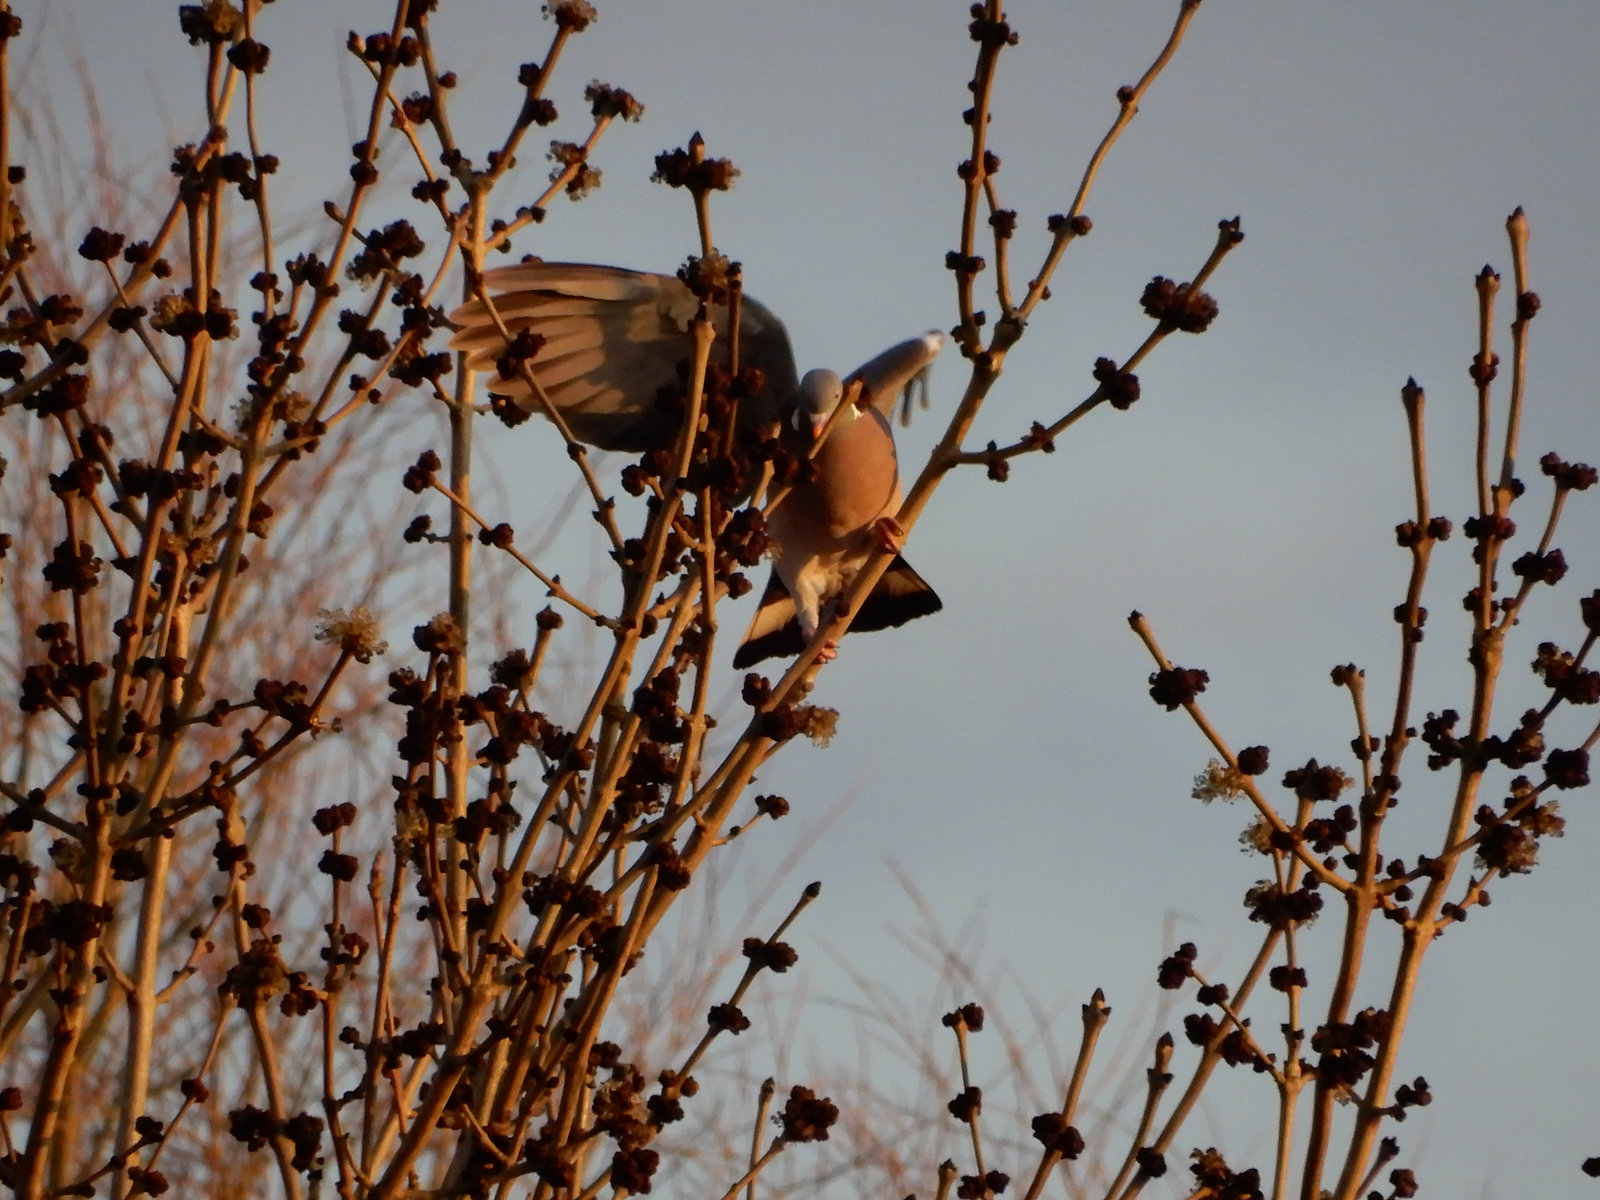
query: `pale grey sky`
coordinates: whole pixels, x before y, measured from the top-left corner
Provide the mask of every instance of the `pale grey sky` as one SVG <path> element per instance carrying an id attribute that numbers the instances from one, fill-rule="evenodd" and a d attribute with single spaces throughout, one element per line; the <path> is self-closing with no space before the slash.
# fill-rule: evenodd
<path id="1" fill-rule="evenodd" d="M 1388 703 L 1407 560 L 1390 533 L 1410 509 L 1399 386 L 1412 374 L 1428 388 L 1436 507 L 1461 522 L 1469 503 L 1475 272 L 1488 261 L 1510 276 L 1503 220 L 1520 203 L 1531 221 L 1533 285 L 1545 303 L 1534 330 L 1523 475 L 1537 493 L 1537 455 L 1599 460 L 1600 5 L 1568 2 L 1207 0 L 1184 48 L 1107 164 L 1089 208 L 1096 231 L 1072 249 L 979 424 L 979 443 L 1058 416 L 1089 392 L 1096 356 L 1123 358 L 1147 330 L 1136 299 L 1152 274 L 1187 278 L 1208 251 L 1218 218 L 1241 215 L 1247 238 L 1213 282 L 1222 317 L 1203 338 L 1172 338 L 1143 372 L 1144 396 L 1129 413 L 1095 412 L 1049 456 L 1020 460 L 1004 486 L 975 470 L 946 482 L 907 550 L 947 610 L 896 632 L 848 639 L 818 692 L 844 714 L 831 749 L 790 748 L 760 782 L 794 801 L 796 817 L 739 848 L 735 877 L 757 897 L 809 827 L 838 807 L 748 931 L 763 930 L 810 878 L 826 887 L 795 938 L 813 997 L 850 998 L 844 962 L 918 1010 L 943 984 L 899 941 L 917 919 L 889 864 L 913 881 L 952 929 L 983 912 L 985 962 L 1009 966 L 999 997 L 1020 1021 L 1019 988 L 1060 1011 L 1058 1037 L 1075 1046 L 1078 1006 L 1098 984 L 1129 1022 L 1148 999 L 1157 962 L 1179 940 L 1197 941 L 1208 973 L 1232 981 L 1255 942 L 1239 898 L 1260 871 L 1234 844 L 1245 814 L 1187 798 L 1209 753 L 1195 730 L 1145 697 L 1149 661 L 1124 621 L 1134 607 L 1148 613 L 1172 658 L 1211 671 L 1208 711 L 1234 745 L 1269 744 L 1275 778 L 1312 756 L 1350 766 L 1348 702 L 1326 680 L 1336 662 L 1366 666 L 1375 709 Z M 955 321 L 945 252 L 955 246 L 970 57 L 965 4 L 918 0 L 600 0 L 601 21 L 571 46 L 556 93 L 569 101 L 591 77 L 629 87 L 649 107 L 644 123 L 611 132 L 597 157 L 606 185 L 585 204 L 558 203 L 523 251 L 668 271 L 695 247 L 687 203 L 647 181 L 653 154 L 699 131 L 744 174 L 713 210 L 719 247 L 744 263 L 747 288 L 786 318 L 802 366 L 850 367 L 896 339 Z M 1436 1101 L 1397 1131 L 1429 1195 L 1501 1197 L 1586 1195 L 1577 1164 L 1600 1149 L 1593 866 L 1600 849 L 1593 797 L 1577 794 L 1539 872 L 1495 886 L 1495 905 L 1446 938 L 1430 959 L 1401 1073 L 1428 1077 Z M 1025 279 L 1114 109 L 1114 89 L 1140 75 L 1171 25 L 1172 0 L 1015 0 L 1020 46 L 1003 57 L 993 126 L 1003 200 L 1022 214 L 1012 271 Z M 186 129 L 200 58 L 182 54 L 170 3 L 56 0 L 40 58 L 70 137 L 77 123 L 72 47 L 80 48 L 130 172 L 164 153 L 164 126 Z M 281 185 L 320 198 L 359 132 L 345 96 L 361 92 L 342 49 L 342 30 L 378 28 L 385 3 L 344 1 L 268 7 L 259 34 L 279 55 L 265 78 L 264 142 L 298 167 Z M 477 152 L 497 141 L 515 104 L 514 64 L 540 55 L 547 33 L 533 3 L 444 3 L 444 57 L 461 75 L 455 128 Z M 1570 582 L 1533 606 L 1507 678 L 1516 696 L 1539 638 L 1576 639 L 1576 597 L 1600 585 L 1600 526 L 1593 494 L 1576 498 L 1563 536 Z M 1463 538 L 1440 548 L 1419 712 L 1464 703 Z M 1240 1080 L 1179 1139 L 1269 1167 L 1270 1085 Z M 529 523 L 565 459 L 534 422 L 493 451 Z M 1448 780 L 1412 773 L 1396 826 L 1418 832 L 1393 853 L 1433 849 Z M 848 1018 L 818 1001 L 802 1017 L 803 1060 L 854 1059 Z M 955 401 L 963 364 L 951 352 L 934 377 L 935 417 Z M 934 433 L 929 419 L 902 437 L 902 462 L 916 465 Z M 1313 956 L 1331 952 L 1333 915 L 1307 939 Z M 567 546 L 581 575 L 590 550 L 580 534 Z M 1263 1000 L 1256 1025 L 1272 1031 L 1283 1016 Z M 1385 959 L 1396 940 L 1383 926 L 1373 955 Z M 527 153 L 530 199 L 543 167 Z"/>

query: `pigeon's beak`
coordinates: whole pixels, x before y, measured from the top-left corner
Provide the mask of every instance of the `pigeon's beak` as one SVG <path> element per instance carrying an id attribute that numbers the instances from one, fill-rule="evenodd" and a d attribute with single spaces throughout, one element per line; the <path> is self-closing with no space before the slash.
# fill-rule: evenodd
<path id="1" fill-rule="evenodd" d="M 828 415 L 817 414 L 809 417 L 808 424 L 813 442 L 820 438 L 828 423 Z"/>

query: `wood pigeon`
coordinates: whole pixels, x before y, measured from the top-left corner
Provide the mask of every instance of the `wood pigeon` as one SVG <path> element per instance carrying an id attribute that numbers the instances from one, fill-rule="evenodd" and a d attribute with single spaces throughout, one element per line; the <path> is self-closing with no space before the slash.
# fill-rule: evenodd
<path id="1" fill-rule="evenodd" d="M 754 619 L 733 661 L 736 669 L 802 650 L 876 546 L 897 551 L 903 534 L 894 520 L 902 497 L 890 415 L 904 391 L 908 416 L 911 394 L 944 344 L 937 331 L 895 345 L 842 379 L 832 371 L 816 370 L 799 379 L 782 321 L 757 300 L 743 296 L 740 308 L 740 362 L 764 373 L 764 388 L 740 405 L 739 428 L 757 436 L 777 425 L 784 445 L 799 457 L 814 456 L 815 471 L 808 482 L 797 483 L 770 513 L 768 529 L 777 548 L 774 567 Z M 485 271 L 484 285 L 511 334 L 529 329 L 544 339 L 528 367 L 579 441 L 604 449 L 643 453 L 674 444 L 679 416 L 655 401 L 662 390 L 680 386 L 679 365 L 686 355 L 688 327 L 700 304 L 686 284 L 673 276 L 584 264 L 531 262 Z M 939 610 L 942 602 L 928 585 L 898 554 L 851 624 L 856 631 L 888 628 Z M 482 301 L 472 300 L 452 313 L 452 348 L 464 352 L 469 369 L 494 372 L 507 347 Z M 496 379 L 490 389 L 535 412 L 540 410 L 522 379 Z M 862 382 L 862 403 L 826 428 L 850 383 Z M 727 336 L 728 310 L 717 306 L 711 314 L 719 337 Z M 820 654 L 825 661 L 835 655 L 831 643 Z"/>

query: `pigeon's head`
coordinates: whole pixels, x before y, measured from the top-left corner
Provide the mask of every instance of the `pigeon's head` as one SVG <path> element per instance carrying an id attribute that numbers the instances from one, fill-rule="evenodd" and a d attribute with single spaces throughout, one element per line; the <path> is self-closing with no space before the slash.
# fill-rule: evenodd
<path id="1" fill-rule="evenodd" d="M 819 436 L 843 398 L 844 392 L 843 384 L 838 374 L 829 369 L 815 369 L 806 373 L 800 382 L 794 412 L 791 419 L 794 429 L 814 439 Z"/>

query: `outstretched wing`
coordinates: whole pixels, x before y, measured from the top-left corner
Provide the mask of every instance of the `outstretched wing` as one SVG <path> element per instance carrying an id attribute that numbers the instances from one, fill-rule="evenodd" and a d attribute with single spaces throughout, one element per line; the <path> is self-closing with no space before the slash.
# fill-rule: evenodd
<path id="1" fill-rule="evenodd" d="M 873 404 L 886 418 L 891 418 L 899 401 L 901 425 L 909 424 L 913 407 L 919 399 L 922 409 L 928 406 L 927 383 L 931 367 L 945 343 L 945 334 L 931 330 L 920 337 L 906 340 L 886 350 L 858 368 L 845 379 L 846 384 L 859 379 Z"/>
<path id="2" fill-rule="evenodd" d="M 659 400 L 662 391 L 679 386 L 679 366 L 690 354 L 687 330 L 697 310 L 697 301 L 686 285 L 673 276 L 586 264 L 532 262 L 485 271 L 485 287 L 512 335 L 528 328 L 546 340 L 529 364 L 533 374 L 580 441 L 602 448 L 635 452 L 670 446 L 677 432 L 679 417 Z M 773 419 L 779 404 L 797 390 L 796 371 L 786 331 L 775 314 L 747 296 L 741 301 L 741 363 L 762 369 L 767 383 L 743 421 L 751 424 Z M 457 329 L 450 346 L 466 354 L 469 368 L 490 374 L 489 392 L 510 397 L 522 407 L 539 412 L 539 406 L 522 378 L 500 379 L 497 367 L 506 345 L 482 301 L 473 299 L 449 317 Z M 713 318 L 719 336 L 727 336 L 728 314 L 719 308 Z"/>

